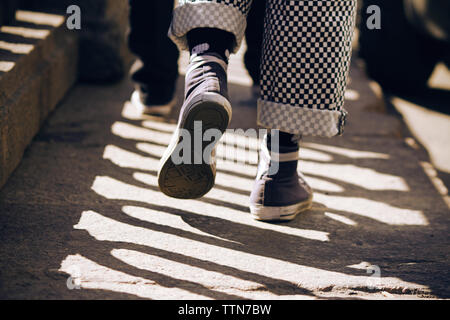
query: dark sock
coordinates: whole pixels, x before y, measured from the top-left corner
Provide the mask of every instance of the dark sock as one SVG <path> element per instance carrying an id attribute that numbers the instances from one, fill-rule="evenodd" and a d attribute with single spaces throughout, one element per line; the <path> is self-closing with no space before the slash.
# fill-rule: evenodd
<path id="1" fill-rule="evenodd" d="M 294 135 L 284 132 L 278 131 L 280 133 L 276 135 L 279 136 L 279 146 L 273 146 L 272 150 L 272 142 L 273 138 L 271 134 L 267 134 L 267 147 L 269 151 L 273 151 L 277 153 L 285 154 L 286 153 L 297 152 L 299 149 L 299 145 L 297 141 L 293 141 L 292 139 Z M 269 178 L 270 177 L 274 179 L 279 179 L 290 178 L 297 172 L 298 161 L 288 161 L 282 163 L 283 170 L 278 170 L 273 174 L 269 174 Z"/>
<path id="2" fill-rule="evenodd" d="M 217 54 L 224 60 L 228 62 L 229 53 L 230 53 L 234 45 L 235 41 L 235 36 L 231 33 L 223 30 L 212 28 L 198 28 L 192 30 L 187 33 L 187 39 L 189 48 L 191 55 L 198 55 L 209 54 L 213 53 Z"/>
<path id="3" fill-rule="evenodd" d="M 299 146 L 298 142 L 293 140 L 294 135 L 286 132 L 279 131 L 279 151 L 277 151 L 282 153 L 291 152 L 295 152 L 295 150 L 297 150 Z M 272 135 L 269 133 L 267 136 L 267 146 L 270 151 L 271 151 L 272 143 Z"/>

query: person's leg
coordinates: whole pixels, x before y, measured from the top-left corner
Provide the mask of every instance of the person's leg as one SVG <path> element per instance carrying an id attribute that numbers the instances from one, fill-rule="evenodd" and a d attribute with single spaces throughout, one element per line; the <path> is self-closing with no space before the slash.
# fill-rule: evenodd
<path id="1" fill-rule="evenodd" d="M 246 17 L 252 0 L 181 0 L 174 12 L 172 23 L 169 32 L 171 38 L 181 50 L 189 50 L 191 54 L 190 62 L 185 81 L 185 100 L 179 116 L 178 126 L 171 143 L 163 156 L 158 174 L 158 184 L 161 191 L 170 197 L 191 199 L 202 197 L 214 186 L 215 172 L 214 148 L 231 120 L 231 107 L 228 96 L 227 83 L 227 77 L 228 57 L 229 53 L 237 51 L 244 35 L 246 23 Z M 204 142 L 202 138 L 208 134 L 211 142 Z"/>
<path id="2" fill-rule="evenodd" d="M 263 126 L 277 129 L 294 134 L 330 137 L 342 134 L 346 111 L 343 108 L 351 55 L 356 11 L 356 0 L 317 1 L 269 0 L 265 28 L 261 85 L 261 98 L 258 103 L 258 122 Z M 284 21 L 281 25 L 276 21 Z"/>
<path id="3" fill-rule="evenodd" d="M 232 53 L 236 53 L 239 48 L 244 36 L 247 23 L 246 18 L 252 5 L 252 0 L 179 0 L 179 6 L 174 10 L 172 22 L 169 32 L 170 38 L 176 43 L 180 50 L 189 50 L 187 35 L 190 31 L 202 28 L 217 29 L 229 32 L 235 37 L 232 46 Z"/>
<path id="4" fill-rule="evenodd" d="M 245 66 L 253 82 L 255 95 L 259 96 L 260 92 L 259 88 L 260 84 L 261 61 L 264 29 L 264 22 L 266 1 L 259 0 L 261 1 L 254 1 L 247 18 L 247 26 L 245 36 L 247 47 L 244 57 Z"/>
<path id="5" fill-rule="evenodd" d="M 173 101 L 178 73 L 178 63 L 179 53 L 177 47 L 169 38 L 167 33 L 171 20 L 173 8 L 173 1 L 130 0 L 130 29 L 128 40 L 130 49 L 134 54 L 138 56 L 142 63 L 138 68 L 132 71 L 132 78 L 136 85 L 136 91 L 133 97 L 139 101 L 134 101 L 138 106 L 141 101 L 143 111 L 158 113 L 158 109 L 167 113 L 173 105 Z"/>
<path id="6" fill-rule="evenodd" d="M 294 218 L 296 214 L 308 208 L 312 202 L 312 192 L 302 177 L 297 176 L 298 141 L 300 137 L 308 135 L 330 137 L 342 134 L 346 115 L 343 106 L 351 55 L 351 48 L 356 12 L 356 0 L 319 1 L 315 0 L 296 1 L 292 0 L 268 0 L 266 14 L 261 77 L 261 97 L 258 102 L 258 124 L 266 128 L 275 129 L 282 131 L 280 142 L 275 151 L 270 143 L 263 146 L 260 168 L 251 197 L 251 211 L 255 218 L 263 220 L 289 220 Z M 275 174 L 267 172 L 269 164 L 277 161 L 279 169 Z"/>

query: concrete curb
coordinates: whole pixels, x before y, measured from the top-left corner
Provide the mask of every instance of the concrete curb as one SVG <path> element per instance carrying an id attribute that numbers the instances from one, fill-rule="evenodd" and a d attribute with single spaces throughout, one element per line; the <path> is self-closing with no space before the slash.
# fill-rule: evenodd
<path id="1" fill-rule="evenodd" d="M 81 15 L 81 29 L 72 31 L 79 34 L 79 80 L 89 82 L 114 82 L 123 78 L 131 64 L 134 58 L 128 49 L 126 37 L 128 29 L 128 0 L 122 0 L 43 0 L 38 2 L 34 1 L 25 0 L 22 7 L 32 10 L 50 12 L 65 15 L 68 7 L 72 5 L 76 5 L 80 7 Z"/>
<path id="2" fill-rule="evenodd" d="M 19 11 L 19 21 L 14 27 L 20 28 L 3 28 L 0 34 L 0 41 L 3 45 L 0 51 L 0 57 L 5 67 L 0 75 L 0 187 L 4 185 L 7 179 L 21 161 L 24 151 L 33 138 L 48 115 L 62 99 L 76 81 L 77 77 L 78 47 L 78 40 L 76 35 L 67 31 L 64 24 L 64 18 L 60 16 L 29 12 Z M 30 23 L 34 18 L 41 20 L 40 24 Z M 33 38 L 32 34 L 39 35 L 38 30 L 42 36 Z"/>

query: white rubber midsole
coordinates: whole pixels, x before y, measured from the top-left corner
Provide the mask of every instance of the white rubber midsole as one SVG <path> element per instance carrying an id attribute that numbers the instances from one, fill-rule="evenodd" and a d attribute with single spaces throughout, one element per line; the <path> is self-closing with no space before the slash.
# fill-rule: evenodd
<path id="1" fill-rule="evenodd" d="M 250 211 L 255 220 L 260 220 L 265 221 L 278 220 L 282 220 L 289 221 L 295 218 L 298 214 L 311 208 L 312 206 L 312 197 L 303 202 L 296 204 L 288 206 L 278 207 L 271 207 L 262 205 L 254 204 L 250 205 Z"/>

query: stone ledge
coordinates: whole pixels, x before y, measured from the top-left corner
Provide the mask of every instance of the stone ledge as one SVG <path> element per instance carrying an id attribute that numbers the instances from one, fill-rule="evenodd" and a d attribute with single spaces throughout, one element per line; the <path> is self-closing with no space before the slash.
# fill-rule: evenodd
<path id="1" fill-rule="evenodd" d="M 127 72 L 134 58 L 128 49 L 127 43 L 128 19 L 128 0 L 42 0 L 38 2 L 31 0 L 22 0 L 22 7 L 28 10 L 35 10 L 61 14 L 65 16 L 68 5 L 78 5 L 81 10 L 81 30 L 73 30 L 79 35 L 80 41 L 79 66 L 79 80 L 89 82 L 114 82 L 121 79 Z"/>
<path id="2" fill-rule="evenodd" d="M 48 115 L 62 99 L 77 79 L 78 49 L 78 39 L 76 33 L 71 33 L 65 28 L 64 17 L 60 16 L 29 12 L 18 11 L 19 21 L 12 26 L 3 26 L 0 33 L 0 187 L 4 185 L 7 179 L 21 161 L 24 151 L 33 138 Z"/>

